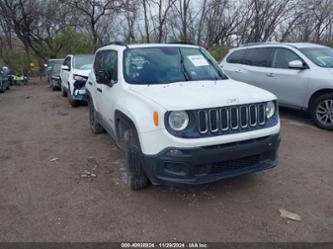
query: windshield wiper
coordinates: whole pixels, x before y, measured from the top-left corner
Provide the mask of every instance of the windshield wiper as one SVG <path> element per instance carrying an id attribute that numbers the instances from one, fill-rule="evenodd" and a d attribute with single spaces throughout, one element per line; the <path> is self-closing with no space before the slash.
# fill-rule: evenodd
<path id="1" fill-rule="evenodd" d="M 180 60 L 182 68 L 183 73 L 186 81 L 192 80 L 191 79 L 190 74 L 188 72 L 185 66 L 184 59 L 183 55 L 180 48 L 179 47 L 180 59 Z"/>

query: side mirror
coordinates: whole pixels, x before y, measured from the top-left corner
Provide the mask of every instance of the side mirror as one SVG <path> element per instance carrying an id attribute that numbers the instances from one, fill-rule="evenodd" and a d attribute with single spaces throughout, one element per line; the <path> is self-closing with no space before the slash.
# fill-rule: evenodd
<path id="1" fill-rule="evenodd" d="M 95 72 L 96 78 L 96 82 L 99 84 L 103 84 L 112 87 L 115 83 L 116 85 L 117 81 L 113 79 L 113 74 L 114 76 L 113 70 L 109 72 L 107 71 L 102 70 Z"/>
<path id="2" fill-rule="evenodd" d="M 302 69 L 300 70 L 306 69 L 306 68 L 303 63 L 302 61 L 298 60 L 293 60 L 295 61 L 290 61 L 288 65 L 289 68 L 292 69 Z"/>
<path id="3" fill-rule="evenodd" d="M 63 70 L 70 71 L 70 68 L 66 65 L 62 65 L 61 68 Z"/>

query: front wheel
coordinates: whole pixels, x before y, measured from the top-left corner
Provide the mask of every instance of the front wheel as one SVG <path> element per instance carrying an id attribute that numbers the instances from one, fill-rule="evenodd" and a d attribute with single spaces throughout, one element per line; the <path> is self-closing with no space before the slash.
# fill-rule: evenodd
<path id="1" fill-rule="evenodd" d="M 320 96 L 313 102 L 311 109 L 311 115 L 313 120 L 317 126 L 324 129 L 333 130 L 333 93 L 328 93 Z"/>
<path id="2" fill-rule="evenodd" d="M 74 99 L 71 93 L 71 91 L 69 85 L 68 86 L 68 90 L 67 97 L 68 95 L 68 100 L 72 107 L 74 107 L 78 106 L 78 102 Z"/>
<path id="3" fill-rule="evenodd" d="M 128 187 L 132 190 L 140 190 L 146 187 L 148 187 L 147 186 L 149 182 L 147 177 L 146 176 L 142 166 L 142 154 L 139 143 L 137 138 L 136 133 L 133 129 L 128 129 L 124 134 L 126 142 L 125 152 L 126 156 L 127 172 L 127 183 Z"/>
<path id="4" fill-rule="evenodd" d="M 62 85 L 61 87 L 62 95 L 63 97 L 67 97 L 67 92 L 63 87 Z"/>
<path id="5" fill-rule="evenodd" d="M 4 93 L 5 91 L 4 85 L 2 83 L 0 86 L 0 93 Z"/>

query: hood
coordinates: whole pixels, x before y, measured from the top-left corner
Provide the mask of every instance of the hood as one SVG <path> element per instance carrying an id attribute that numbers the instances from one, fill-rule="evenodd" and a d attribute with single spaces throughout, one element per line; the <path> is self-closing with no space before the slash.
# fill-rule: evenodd
<path id="1" fill-rule="evenodd" d="M 159 85 L 131 85 L 130 89 L 142 96 L 151 100 L 165 108 L 165 109 L 170 111 L 183 110 L 190 110 L 210 108 L 262 102 L 268 101 L 276 99 L 276 96 L 265 90 L 243 83 L 229 79 L 228 80 L 212 81 L 202 81 L 182 82 Z"/>
<path id="2" fill-rule="evenodd" d="M 84 70 L 78 69 L 73 69 L 73 74 L 83 76 L 88 77 L 90 72 L 91 72 L 91 69 Z"/>

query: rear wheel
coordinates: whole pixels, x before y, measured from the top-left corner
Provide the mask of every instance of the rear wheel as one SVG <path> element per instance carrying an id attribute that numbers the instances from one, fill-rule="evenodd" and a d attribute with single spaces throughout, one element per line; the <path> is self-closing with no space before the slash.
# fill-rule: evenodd
<path id="1" fill-rule="evenodd" d="M 128 187 L 132 190 L 140 190 L 146 187 L 149 182 L 147 178 L 143 169 L 142 154 L 138 139 L 136 133 L 134 129 L 130 128 L 125 131 L 123 135 L 124 136 L 125 144 L 126 163 L 127 167 L 127 183 Z"/>
<path id="2" fill-rule="evenodd" d="M 333 93 L 328 93 L 320 96 L 314 101 L 311 107 L 311 116 L 313 120 L 317 126 L 324 129 L 333 130 Z"/>

